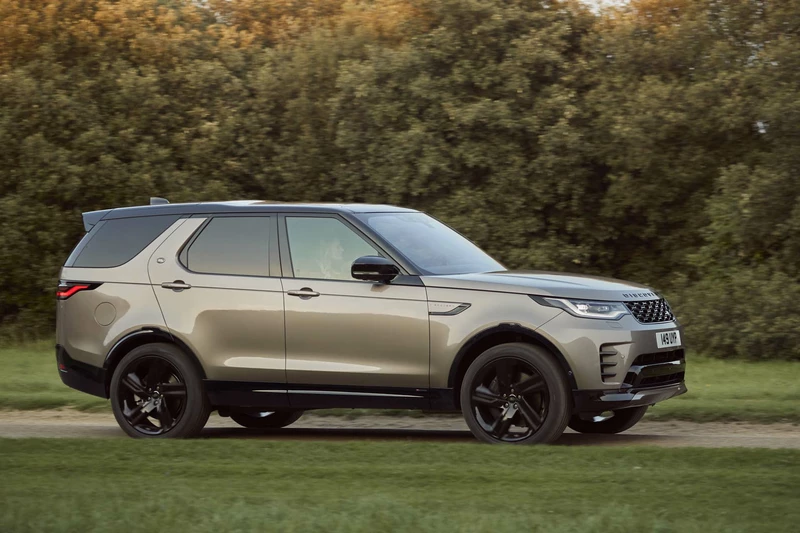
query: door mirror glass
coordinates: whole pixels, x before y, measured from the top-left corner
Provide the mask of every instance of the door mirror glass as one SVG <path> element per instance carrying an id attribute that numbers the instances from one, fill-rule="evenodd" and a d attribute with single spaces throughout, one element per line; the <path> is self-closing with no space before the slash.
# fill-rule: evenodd
<path id="1" fill-rule="evenodd" d="M 375 256 L 363 256 L 354 261 L 351 268 L 351 274 L 353 278 L 361 280 L 383 283 L 388 283 L 400 274 L 399 268 L 391 261 L 383 257 Z"/>

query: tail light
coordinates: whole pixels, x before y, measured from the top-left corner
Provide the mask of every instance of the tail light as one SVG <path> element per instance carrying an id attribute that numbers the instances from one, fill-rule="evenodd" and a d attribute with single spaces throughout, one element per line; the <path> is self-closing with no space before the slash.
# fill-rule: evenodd
<path id="1" fill-rule="evenodd" d="M 97 283 L 91 283 L 77 282 L 61 281 L 58 286 L 56 293 L 57 300 L 65 300 L 77 293 L 86 290 L 92 290 L 96 288 L 101 284 Z"/>

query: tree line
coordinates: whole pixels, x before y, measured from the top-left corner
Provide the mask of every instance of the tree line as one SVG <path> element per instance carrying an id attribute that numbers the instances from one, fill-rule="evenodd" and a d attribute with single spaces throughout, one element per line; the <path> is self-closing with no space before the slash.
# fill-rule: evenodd
<path id="1" fill-rule="evenodd" d="M 270 200 L 392 203 L 421 209 L 457 228 L 509 267 L 556 270 L 612 276 L 650 284 L 671 299 L 692 350 L 718 357 L 800 359 L 800 283 L 800 0 L 638 0 L 597 13 L 572 0 L 233 0 L 0 0 L 0 327 L 6 336 L 36 336 L 53 331 L 53 293 L 60 267 L 82 234 L 81 211 L 145 203 L 150 195 L 185 201 L 257 198 Z"/>

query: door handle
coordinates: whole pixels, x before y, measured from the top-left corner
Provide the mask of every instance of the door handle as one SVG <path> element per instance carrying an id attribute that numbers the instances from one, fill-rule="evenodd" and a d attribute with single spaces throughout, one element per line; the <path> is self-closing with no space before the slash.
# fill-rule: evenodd
<path id="1" fill-rule="evenodd" d="M 177 292 L 178 291 L 186 290 L 191 288 L 191 285 L 186 283 L 181 280 L 177 280 L 173 282 L 163 282 L 160 287 L 173 290 Z"/>
<path id="2" fill-rule="evenodd" d="M 287 291 L 287 295 L 296 296 L 302 298 L 306 298 L 317 297 L 321 294 L 309 288 L 305 287 L 298 290 L 291 290 Z"/>

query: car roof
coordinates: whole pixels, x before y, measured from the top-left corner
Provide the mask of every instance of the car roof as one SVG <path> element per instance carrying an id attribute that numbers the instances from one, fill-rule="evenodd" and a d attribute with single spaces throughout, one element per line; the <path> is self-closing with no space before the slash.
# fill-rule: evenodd
<path id="1" fill-rule="evenodd" d="M 287 213 L 366 213 L 389 212 L 414 212 L 416 210 L 388 205 L 374 204 L 297 203 L 289 203 L 252 200 L 241 201 L 209 202 L 149 205 L 117 208 L 83 213 L 84 222 L 88 229 L 101 220 L 105 220 L 162 215 L 218 214 L 223 213 L 259 213 L 264 212 Z"/>

